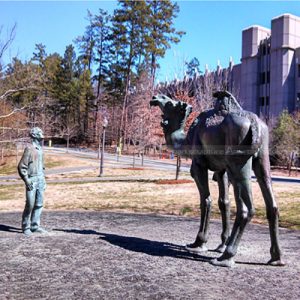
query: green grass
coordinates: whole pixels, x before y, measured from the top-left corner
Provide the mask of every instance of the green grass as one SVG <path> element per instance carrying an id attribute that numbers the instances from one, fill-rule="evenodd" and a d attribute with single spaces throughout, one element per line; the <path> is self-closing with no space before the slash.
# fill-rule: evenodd
<path id="1" fill-rule="evenodd" d="M 0 166 L 0 175 L 11 175 L 16 174 L 18 173 L 17 168 L 17 162 L 15 157 L 10 157 L 6 159 L 6 161 L 1 165 Z M 63 167 L 64 165 L 65 164 L 61 161 L 50 159 L 46 159 L 45 166 L 48 170 L 49 169 L 56 167 Z M 19 160 L 21 159 L 21 156 L 20 155 Z"/>
<path id="2" fill-rule="evenodd" d="M 188 206 L 183 206 L 185 207 L 181 208 L 180 213 L 180 215 L 185 215 L 193 212 L 194 210 L 192 207 Z"/>
<path id="3" fill-rule="evenodd" d="M 293 229 L 297 229 L 300 230 L 300 204 L 299 202 L 295 202 L 293 203 L 289 203 L 280 207 L 280 218 L 279 222 L 280 226 L 289 228 Z"/>
<path id="4" fill-rule="evenodd" d="M 46 169 L 50 169 L 56 167 L 63 167 L 63 165 L 61 161 L 46 161 L 45 163 L 45 167 Z"/>

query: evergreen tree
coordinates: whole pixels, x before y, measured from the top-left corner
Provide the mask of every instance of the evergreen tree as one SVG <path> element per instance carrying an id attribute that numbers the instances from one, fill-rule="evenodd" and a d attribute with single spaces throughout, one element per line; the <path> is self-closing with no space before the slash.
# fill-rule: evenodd
<path id="1" fill-rule="evenodd" d="M 92 19 L 93 17 L 92 13 L 89 10 L 88 13 L 87 19 L 89 23 L 86 27 L 85 31 L 83 35 L 76 38 L 75 42 L 79 49 L 80 55 L 80 60 L 82 63 L 84 67 L 85 70 L 86 68 L 91 72 L 92 63 L 94 59 L 95 41 L 93 23 Z"/>
<path id="2" fill-rule="evenodd" d="M 89 127 L 89 113 L 90 109 L 93 105 L 93 101 L 94 97 L 92 89 L 92 65 L 95 58 L 95 35 L 93 23 L 93 15 L 89 10 L 87 19 L 89 23 L 86 27 L 84 35 L 77 38 L 75 42 L 79 48 L 80 54 L 76 64 L 77 66 L 78 75 L 79 101 L 80 105 L 79 114 L 82 115 L 83 113 L 83 121 L 81 124 L 81 134 L 82 138 L 88 139 L 89 135 L 88 131 Z"/>
<path id="3" fill-rule="evenodd" d="M 162 1 L 158 0 L 147 0 L 146 2 L 149 8 L 150 12 L 148 20 L 148 34 L 146 37 L 147 48 L 146 51 L 150 59 L 151 71 L 152 80 L 154 81 L 156 71 L 159 66 L 157 62 L 159 58 L 163 58 L 165 56 L 166 50 L 170 48 L 172 43 L 178 44 L 185 32 L 181 31 L 177 31 L 174 25 L 174 20 L 179 12 L 179 7 L 177 3 L 169 0 Z"/>
<path id="4" fill-rule="evenodd" d="M 191 77 L 195 76 L 197 74 L 203 73 L 200 70 L 200 64 L 199 60 L 195 57 L 191 59 L 190 62 L 185 62 L 186 68 L 186 74 Z"/>
<path id="5" fill-rule="evenodd" d="M 110 55 L 111 31 L 110 24 L 111 16 L 107 12 L 102 9 L 99 9 L 99 13 L 92 18 L 92 26 L 94 30 L 95 44 L 95 62 L 97 65 L 97 75 L 95 76 L 97 81 L 97 92 L 96 97 L 98 98 L 100 97 L 100 93 L 105 81 L 107 80 L 109 71 L 108 70 L 108 64 L 110 60 Z"/>
<path id="6" fill-rule="evenodd" d="M 69 81 L 73 81 L 72 80 L 74 77 L 75 71 L 76 55 L 74 47 L 72 44 L 71 44 L 66 47 L 66 48 L 62 62 L 62 67 L 63 65 L 65 75 Z"/>
<path id="7" fill-rule="evenodd" d="M 115 10 L 112 22 L 113 33 L 112 31 L 113 45 L 117 61 L 116 67 L 118 65 L 120 71 L 124 74 L 123 80 L 124 84 L 123 103 L 122 113 L 120 125 L 120 136 L 126 133 L 127 108 L 130 85 L 133 75 L 133 71 L 136 70 L 138 59 L 145 53 L 142 41 L 146 38 L 142 35 L 146 33 L 143 29 L 147 22 L 147 15 L 148 11 L 145 1 L 139 1 L 119 0 L 120 8 Z"/>
<path id="8" fill-rule="evenodd" d="M 46 46 L 41 43 L 35 45 L 35 53 L 34 51 L 32 61 L 37 62 L 38 62 L 39 66 L 42 67 L 45 60 L 47 56 L 46 51 Z"/>

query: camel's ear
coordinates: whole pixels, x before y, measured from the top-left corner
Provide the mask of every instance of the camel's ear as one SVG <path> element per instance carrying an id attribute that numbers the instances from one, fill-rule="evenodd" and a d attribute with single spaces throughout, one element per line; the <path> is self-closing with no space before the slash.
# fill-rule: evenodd
<path id="1" fill-rule="evenodd" d="M 186 119 L 190 114 L 192 111 L 192 106 L 184 102 L 180 101 L 178 101 L 177 106 L 181 111 L 182 113 L 186 113 L 185 114 Z"/>
<path id="2" fill-rule="evenodd" d="M 189 115 L 192 113 L 193 109 L 192 105 L 189 105 L 189 103 L 187 108 L 188 112 L 188 116 Z"/>
<path id="3" fill-rule="evenodd" d="M 177 108 L 184 112 L 185 112 L 187 107 L 187 103 L 180 101 L 178 101 L 176 105 Z"/>

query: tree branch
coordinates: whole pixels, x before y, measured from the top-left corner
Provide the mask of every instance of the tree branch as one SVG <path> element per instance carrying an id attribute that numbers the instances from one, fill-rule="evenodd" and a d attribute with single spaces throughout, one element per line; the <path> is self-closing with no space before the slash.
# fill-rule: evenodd
<path id="1" fill-rule="evenodd" d="M 15 23 L 14 25 L 11 29 L 9 35 L 7 39 L 2 46 L 1 44 L 0 47 L 1 45 L 0 50 L 0 57 L 1 59 L 4 53 L 8 48 L 13 41 L 15 37 L 16 31 L 16 26 L 17 26 Z M 0 34 L 3 28 L 2 26 L 0 29 Z"/>
<path id="2" fill-rule="evenodd" d="M 36 89 L 36 87 L 34 86 L 29 86 L 21 88 L 7 90 L 4 94 L 0 95 L 0 100 L 3 100 L 8 96 L 16 92 L 23 91 L 31 89 Z"/>
<path id="3" fill-rule="evenodd" d="M 9 113 L 5 115 L 0 116 L 0 120 L 1 119 L 9 117 L 14 114 L 25 109 L 26 106 L 24 106 L 20 108 L 17 108 L 13 110 Z"/>

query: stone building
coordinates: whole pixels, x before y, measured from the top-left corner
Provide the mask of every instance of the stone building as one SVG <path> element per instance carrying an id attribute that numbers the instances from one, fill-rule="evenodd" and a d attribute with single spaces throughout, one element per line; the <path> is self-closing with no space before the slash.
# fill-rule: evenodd
<path id="1" fill-rule="evenodd" d="M 290 112 L 300 109 L 300 17 L 289 14 L 284 14 L 272 19 L 271 24 L 271 29 L 256 25 L 247 28 L 242 31 L 242 44 L 241 63 L 234 65 L 231 59 L 228 67 L 223 69 L 218 65 L 217 69 L 211 72 L 206 70 L 204 74 L 190 78 L 185 78 L 181 81 L 176 80 L 170 83 L 166 83 L 160 86 L 159 91 L 165 92 L 186 89 L 192 90 L 192 94 L 197 94 L 200 102 L 206 89 L 207 82 L 214 82 L 214 89 L 218 89 L 223 87 L 232 92 L 241 103 L 244 109 L 257 113 L 261 117 L 267 120 L 273 117 L 277 117 L 285 108 Z M 208 90 L 210 98 L 212 92 Z"/>
<path id="2" fill-rule="evenodd" d="M 267 119 L 271 117 L 276 117 L 286 108 L 290 113 L 300 108 L 300 18 L 290 14 L 284 14 L 271 20 L 271 29 L 255 25 L 243 30 L 242 35 L 242 54 L 241 63 L 235 71 L 234 78 L 240 78 L 239 82 L 235 82 L 239 87 L 240 93 L 239 97 L 245 109 L 252 111 Z"/>

